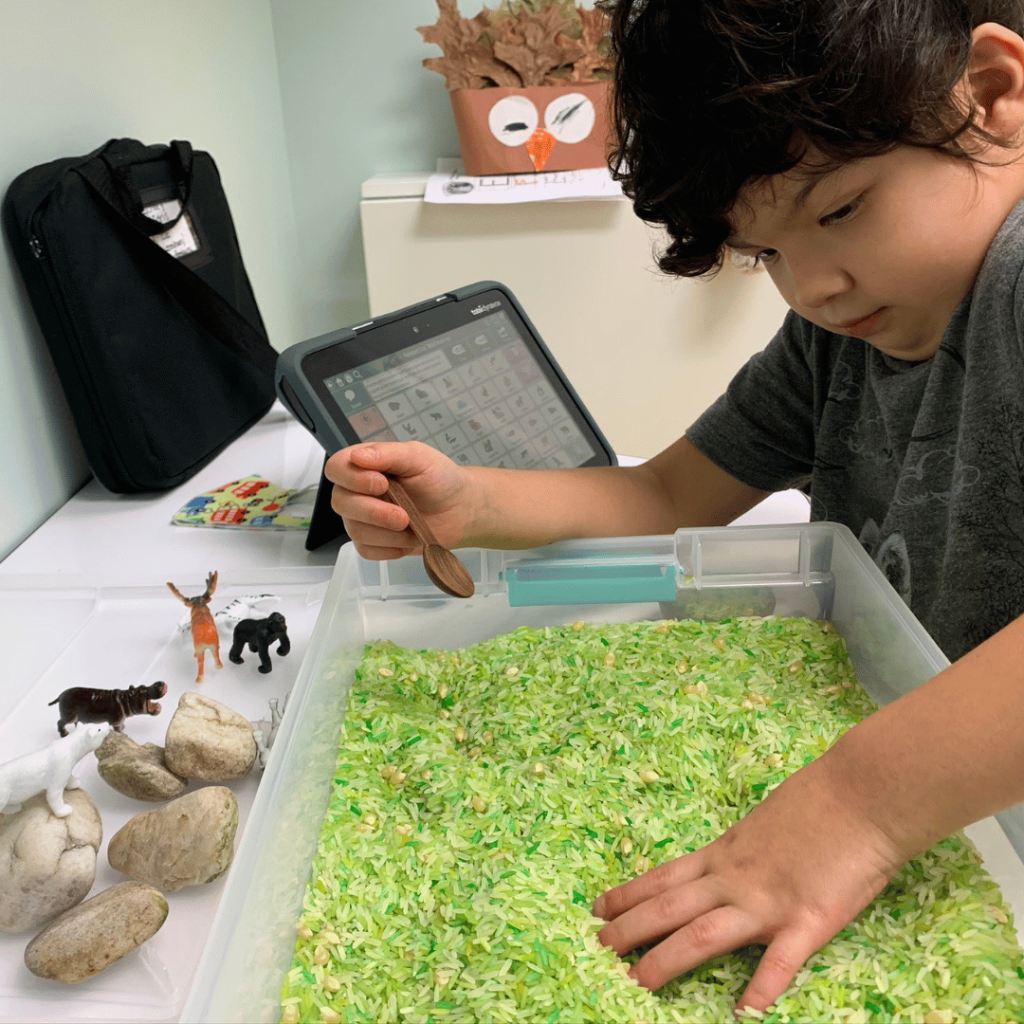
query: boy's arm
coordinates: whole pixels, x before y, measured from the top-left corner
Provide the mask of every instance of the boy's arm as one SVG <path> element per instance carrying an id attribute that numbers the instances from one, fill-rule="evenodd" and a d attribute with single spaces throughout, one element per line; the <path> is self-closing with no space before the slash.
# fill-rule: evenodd
<path id="1" fill-rule="evenodd" d="M 803 963 L 872 901 L 906 860 L 957 829 L 1024 800 L 1024 616 L 928 682 L 864 720 L 815 761 L 792 775 L 756 808 L 709 846 L 666 864 L 599 897 L 594 912 L 609 921 L 600 938 L 621 954 L 661 938 L 629 973 L 651 990 L 713 957 L 753 942 L 768 947 L 738 1006 L 764 1010 L 782 995 Z"/>
<path id="2" fill-rule="evenodd" d="M 458 466 L 434 449 L 414 443 L 380 443 L 352 446 L 334 455 L 327 464 L 327 475 L 335 484 L 332 507 L 345 518 L 346 529 L 362 556 L 381 559 L 398 557 L 418 550 L 404 511 L 379 499 L 386 488 L 385 472 L 398 476 L 442 544 L 449 547 L 470 546 L 526 548 L 572 538 L 670 533 L 680 527 L 725 525 L 763 499 L 769 493 L 745 485 L 710 461 L 685 437 L 640 466 L 528 471 Z"/>
<path id="3" fill-rule="evenodd" d="M 767 496 L 767 492 L 744 485 L 702 454 L 685 436 L 657 456 L 637 467 L 591 468 L 561 472 L 541 471 L 516 472 L 483 470 L 476 532 L 471 533 L 470 544 L 501 547 L 531 547 L 567 538 L 667 534 L 684 527 L 726 525 Z"/>

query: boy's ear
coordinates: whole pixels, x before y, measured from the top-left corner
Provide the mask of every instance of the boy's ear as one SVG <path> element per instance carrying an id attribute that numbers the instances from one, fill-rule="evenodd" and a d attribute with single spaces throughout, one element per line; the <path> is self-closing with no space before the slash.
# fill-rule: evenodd
<path id="1" fill-rule="evenodd" d="M 977 127 L 1008 141 L 1015 140 L 1024 132 L 1024 39 L 1004 26 L 990 22 L 977 26 L 972 32 L 972 47 L 964 83 L 968 89 L 977 113 Z"/>

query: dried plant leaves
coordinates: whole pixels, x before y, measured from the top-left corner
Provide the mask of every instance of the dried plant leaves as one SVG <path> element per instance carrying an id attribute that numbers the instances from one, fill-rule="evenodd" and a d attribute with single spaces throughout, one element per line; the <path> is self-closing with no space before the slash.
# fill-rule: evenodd
<path id="1" fill-rule="evenodd" d="M 573 53 L 559 44 L 558 40 L 571 23 L 556 6 L 550 6 L 534 14 L 521 9 L 517 16 L 501 23 L 493 45 L 494 55 L 517 72 L 524 87 L 541 85 L 550 73 L 572 59 Z"/>
<path id="2" fill-rule="evenodd" d="M 445 76 L 448 89 L 471 88 L 482 88 L 490 86 L 519 86 L 521 82 L 513 70 L 494 58 L 492 49 L 480 41 L 490 31 L 491 13 L 485 7 L 474 19 L 465 19 L 459 13 L 456 0 L 437 0 L 440 14 L 437 24 L 430 26 L 422 26 L 417 29 L 426 42 L 436 44 L 442 49 L 444 57 L 424 59 L 424 66 Z"/>
<path id="3" fill-rule="evenodd" d="M 605 44 L 608 30 L 608 18 L 601 10 L 580 8 L 576 9 L 581 23 L 581 34 L 579 38 L 560 37 L 558 41 L 573 57 L 565 62 L 569 67 L 568 80 L 574 82 L 587 82 L 599 80 L 598 72 L 605 72 L 605 77 L 612 72 L 613 65 Z M 547 84 L 553 84 L 550 79 Z"/>
<path id="4" fill-rule="evenodd" d="M 507 0 L 501 9 L 492 11 L 485 8 L 471 20 L 460 16 L 456 0 L 437 0 L 440 15 L 437 24 L 416 29 L 426 41 L 440 47 L 444 56 L 424 59 L 423 65 L 444 75 L 448 89 L 481 88 L 496 86 L 521 87 L 552 84 L 594 82 L 608 77 L 612 67 L 607 51 L 608 16 L 598 10 L 573 7 L 571 0 Z"/>

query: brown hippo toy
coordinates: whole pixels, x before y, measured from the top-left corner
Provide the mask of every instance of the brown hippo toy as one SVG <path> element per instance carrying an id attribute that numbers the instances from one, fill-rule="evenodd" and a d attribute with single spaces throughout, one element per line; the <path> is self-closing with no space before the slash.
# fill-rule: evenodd
<path id="1" fill-rule="evenodd" d="M 156 701 L 167 693 L 166 682 L 158 681 L 148 685 L 131 686 L 126 689 L 101 689 L 85 687 L 73 687 L 64 691 L 53 701 L 49 702 L 48 706 L 59 704 L 58 731 L 62 737 L 67 735 L 67 726 L 80 722 L 86 723 L 107 722 L 117 731 L 123 732 L 125 719 L 130 716 L 143 714 L 158 715 L 162 707 Z"/>

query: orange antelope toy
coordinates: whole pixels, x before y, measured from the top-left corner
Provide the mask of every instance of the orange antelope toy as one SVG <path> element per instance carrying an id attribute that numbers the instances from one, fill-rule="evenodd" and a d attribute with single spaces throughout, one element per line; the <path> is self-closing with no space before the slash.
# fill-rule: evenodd
<path id="1" fill-rule="evenodd" d="M 208 650 L 213 654 L 217 669 L 223 667 L 219 651 L 219 633 L 212 614 L 207 607 L 216 588 L 218 572 L 208 574 L 206 590 L 201 596 L 186 597 L 169 581 L 166 586 L 190 609 L 191 623 L 191 632 L 195 655 L 198 665 L 197 683 L 202 683 L 204 678 L 204 665 L 205 655 Z"/>

